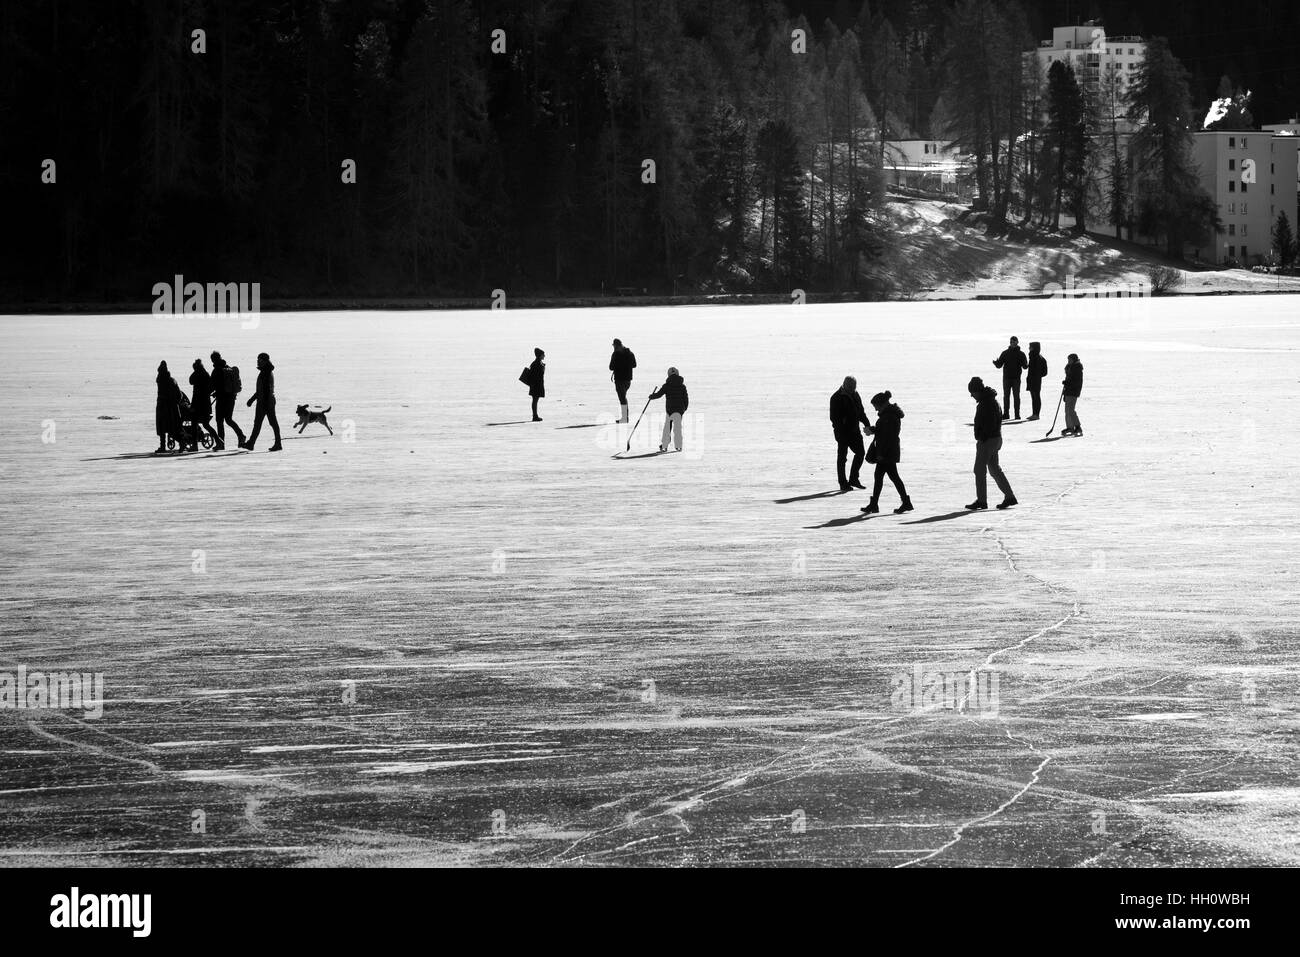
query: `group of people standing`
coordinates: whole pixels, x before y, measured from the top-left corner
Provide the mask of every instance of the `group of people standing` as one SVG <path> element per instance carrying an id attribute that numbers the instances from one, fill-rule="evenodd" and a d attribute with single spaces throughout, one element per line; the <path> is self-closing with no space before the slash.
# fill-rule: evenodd
<path id="1" fill-rule="evenodd" d="M 689 395 L 684 380 L 676 367 L 669 367 L 664 384 L 649 396 L 647 402 L 660 398 L 665 398 L 665 422 L 659 448 L 660 452 L 666 452 L 670 440 L 678 452 L 683 451 L 683 431 L 682 420 L 689 407 Z M 616 337 L 611 344 L 613 349 L 608 366 L 620 407 L 619 425 L 630 422 L 627 396 L 637 364 L 636 355 Z M 539 422 L 543 419 L 538 415 L 538 399 L 545 397 L 545 352 L 540 348 L 535 348 L 533 362 L 521 372 L 520 381 L 528 385 L 531 402 L 532 421 Z"/>
<path id="2" fill-rule="evenodd" d="M 253 395 L 248 399 L 247 406 L 257 405 L 253 429 L 247 439 L 233 417 L 235 401 L 243 387 L 238 368 L 228 365 L 219 352 L 213 351 L 210 356 L 213 371 L 208 372 L 200 358 L 194 360 L 189 381 L 193 390 L 188 398 L 171 374 L 165 361 L 160 362 L 156 376 L 157 394 L 155 427 L 159 440 L 158 454 L 167 452 L 169 440 L 179 453 L 197 451 L 201 443 L 222 452 L 225 448 L 225 428 L 228 424 L 237 437 L 239 449 L 253 450 L 264 421 L 269 421 L 275 440 L 269 451 L 282 451 L 280 430 L 275 413 L 274 367 L 267 353 L 260 353 L 257 358 L 258 375 Z M 215 404 L 215 430 L 212 423 Z"/>
<path id="3" fill-rule="evenodd" d="M 831 397 L 829 407 L 830 419 L 837 444 L 837 476 L 841 492 L 865 488 L 860 481 L 860 468 L 864 461 L 874 464 L 875 470 L 871 500 L 861 511 L 870 514 L 878 512 L 884 477 L 888 476 L 902 501 L 895 515 L 914 509 L 897 469 L 901 456 L 901 424 L 904 414 L 887 391 L 874 395 L 870 401 L 878 417 L 874 426 L 867 417 L 854 377 L 849 376 Z M 1003 371 L 1004 405 L 998 405 L 996 388 L 986 386 L 978 375 L 968 382 L 968 393 L 977 403 L 974 421 L 976 499 L 965 508 L 972 510 L 987 510 L 987 479 L 991 474 L 1004 500 L 996 508 L 1006 509 L 1019 504 L 999 462 L 1002 422 L 1011 419 L 1011 406 L 1014 401 L 1014 419 L 1020 419 L 1020 384 L 1022 372 L 1027 370 L 1032 413 L 1028 420 L 1039 420 L 1041 409 L 1041 384 L 1049 369 L 1038 342 L 1031 343 L 1028 357 L 1020 350 L 1017 337 L 1012 336 L 1008 347 L 993 363 Z M 1077 354 L 1069 354 L 1061 398 L 1066 408 L 1066 427 L 1062 435 L 1083 436 L 1076 409 L 1083 385 L 1083 368 Z M 873 438 L 870 448 L 864 448 L 863 432 Z M 846 476 L 848 452 L 854 453 Z"/>

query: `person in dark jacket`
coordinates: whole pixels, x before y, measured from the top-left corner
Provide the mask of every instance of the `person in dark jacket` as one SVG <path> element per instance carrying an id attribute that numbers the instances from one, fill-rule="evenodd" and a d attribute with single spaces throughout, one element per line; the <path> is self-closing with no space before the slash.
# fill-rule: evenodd
<path id="1" fill-rule="evenodd" d="M 847 376 L 841 387 L 831 396 L 829 406 L 830 417 L 837 445 L 837 476 L 841 492 L 850 492 L 853 488 L 865 489 L 859 478 L 861 466 L 865 456 L 862 432 L 859 428 L 859 423 L 870 435 L 871 426 L 864 409 L 855 377 Z M 853 450 L 854 455 L 848 478 L 844 475 L 848 450 Z"/>
<path id="2" fill-rule="evenodd" d="M 1009 419 L 1013 397 L 1016 420 L 1020 419 L 1020 387 L 1022 370 L 1028 368 L 1028 361 L 1018 344 L 1018 338 L 1012 335 L 1009 345 L 993 363 L 998 368 L 1002 369 L 1004 396 L 1002 419 Z"/>
<path id="3" fill-rule="evenodd" d="M 997 393 L 994 388 L 985 386 L 981 378 L 973 377 L 968 384 L 969 393 L 977 402 L 974 425 L 974 434 L 977 447 L 974 469 L 977 495 L 976 500 L 966 507 L 972 510 L 987 509 L 987 474 L 991 474 L 1004 497 L 1004 501 L 998 505 L 997 509 L 1006 509 L 1018 503 L 998 461 L 998 453 L 1002 446 L 1001 427 L 1002 415 L 997 402 Z"/>
<path id="4" fill-rule="evenodd" d="M 660 452 L 666 452 L 670 436 L 673 438 L 675 450 L 679 452 L 683 449 L 682 417 L 689 407 L 689 396 L 686 386 L 676 367 L 669 367 L 666 380 L 662 386 L 650 395 L 650 400 L 665 397 L 665 422 L 659 448 Z"/>
<path id="5" fill-rule="evenodd" d="M 187 438 L 183 430 L 180 410 L 181 390 L 169 371 L 166 361 L 161 361 L 158 367 L 156 379 L 157 391 L 155 425 L 160 444 L 157 452 L 162 453 L 167 451 L 167 441 L 169 437 L 176 443 L 178 451 L 183 452 L 187 450 Z"/>
<path id="6" fill-rule="evenodd" d="M 621 412 L 620 423 L 629 423 L 629 413 L 627 401 L 627 391 L 630 386 L 637 363 L 634 353 L 628 348 L 624 346 L 620 339 L 614 338 L 613 343 L 613 352 L 610 360 L 609 367 L 620 405 Z"/>
<path id="7" fill-rule="evenodd" d="M 538 414 L 538 399 L 545 397 L 545 386 L 544 382 L 545 372 L 544 351 L 539 348 L 534 348 L 535 359 L 529 366 L 529 378 L 528 383 L 531 400 L 532 421 L 537 422 L 544 421 Z"/>
<path id="8" fill-rule="evenodd" d="M 871 403 L 878 416 L 873 432 L 876 458 L 872 496 L 869 504 L 861 510 L 869 514 L 879 513 L 878 501 L 882 490 L 884 476 L 888 475 L 901 499 L 900 507 L 894 510 L 894 514 L 902 514 L 914 510 L 896 467 L 901 459 L 901 424 L 904 414 L 900 407 L 891 403 L 892 392 L 886 391 L 872 396 Z"/>
<path id="9" fill-rule="evenodd" d="M 1031 398 L 1032 412 L 1029 421 L 1039 420 L 1041 411 L 1041 386 L 1042 380 L 1048 373 L 1048 365 L 1041 353 L 1041 344 L 1036 341 L 1030 343 L 1027 368 L 1026 385 Z"/>
<path id="10" fill-rule="evenodd" d="M 193 362 L 193 371 L 189 379 L 192 389 L 190 412 L 192 425 L 190 434 L 191 446 L 197 450 L 201 428 L 205 429 L 219 450 L 222 444 L 213 428 L 211 422 L 212 413 L 211 398 L 212 386 L 211 377 L 205 369 L 200 358 Z"/>
<path id="11" fill-rule="evenodd" d="M 233 414 L 237 393 L 229 382 L 228 365 L 219 352 L 213 351 L 210 356 L 213 368 L 210 378 L 215 407 L 217 441 L 216 448 L 219 452 L 225 449 L 225 425 L 229 425 L 236 435 L 238 448 L 246 447 L 244 434 L 233 418 Z"/>
<path id="12" fill-rule="evenodd" d="M 1076 405 L 1081 393 L 1083 382 L 1083 367 L 1077 354 L 1070 354 L 1065 369 L 1065 378 L 1063 382 L 1063 401 L 1065 406 L 1066 428 L 1062 430 L 1062 435 L 1083 436 L 1081 424 L 1076 411 Z"/>
<path id="13" fill-rule="evenodd" d="M 251 407 L 256 401 L 255 419 L 254 426 L 244 446 L 251 452 L 254 448 L 264 419 L 269 420 L 276 441 L 268 451 L 277 452 L 282 450 L 280 430 L 275 412 L 274 378 L 273 373 L 274 367 L 267 353 L 260 353 L 257 358 L 257 365 L 259 372 L 254 393 L 246 404 Z"/>

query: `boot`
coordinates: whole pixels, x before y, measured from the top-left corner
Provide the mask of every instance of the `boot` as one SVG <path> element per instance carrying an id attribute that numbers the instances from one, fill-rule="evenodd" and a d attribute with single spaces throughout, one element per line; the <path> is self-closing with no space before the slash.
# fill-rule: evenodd
<path id="1" fill-rule="evenodd" d="M 621 407 L 621 415 L 620 424 L 625 424 L 629 422 L 629 412 L 627 404 L 623 404 Z"/>
<path id="2" fill-rule="evenodd" d="M 966 509 L 971 510 L 987 510 L 987 502 L 981 500 L 977 500 L 971 503 L 966 506 Z"/>
<path id="3" fill-rule="evenodd" d="M 867 505 L 861 509 L 862 512 L 868 514 L 876 514 L 880 511 L 877 500 L 873 497 Z"/>
<path id="4" fill-rule="evenodd" d="M 913 510 L 913 506 L 909 497 L 904 497 L 900 506 L 894 510 L 894 514 L 902 514 Z"/>
<path id="5" fill-rule="evenodd" d="M 1008 495 L 1001 503 L 996 506 L 997 509 L 1002 510 L 1012 507 L 1018 504 L 1017 499 L 1012 495 Z"/>
<path id="6" fill-rule="evenodd" d="M 866 488 L 860 481 L 860 479 L 856 478 L 851 478 L 848 484 L 853 488 L 861 490 L 865 490 Z"/>
<path id="7" fill-rule="evenodd" d="M 282 451 L 282 445 L 278 442 L 272 446 L 267 450 L 270 452 L 275 452 Z"/>

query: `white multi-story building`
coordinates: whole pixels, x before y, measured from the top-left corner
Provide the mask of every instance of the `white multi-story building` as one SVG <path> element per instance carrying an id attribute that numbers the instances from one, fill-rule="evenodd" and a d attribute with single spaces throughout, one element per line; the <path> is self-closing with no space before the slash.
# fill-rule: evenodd
<path id="1" fill-rule="evenodd" d="M 1300 136 L 1274 125 L 1259 131 L 1222 131 L 1200 132 L 1195 135 L 1194 155 L 1199 167 L 1201 184 L 1214 199 L 1226 231 L 1215 238 L 1213 250 L 1191 250 L 1195 254 L 1219 264 L 1234 262 L 1249 266 L 1265 263 L 1271 250 L 1271 231 L 1280 212 L 1285 212 L 1294 225 L 1297 212 L 1297 185 L 1300 181 Z"/>
<path id="2" fill-rule="evenodd" d="M 1104 27 L 1093 20 L 1079 26 L 1054 27 L 1052 39 L 1041 41 L 1039 48 L 1025 55 L 1037 58 L 1045 85 L 1051 65 L 1062 61 L 1071 67 L 1081 87 L 1094 96 L 1101 107 L 1106 108 L 1105 95 L 1110 88 L 1107 78 L 1114 76 L 1115 105 L 1116 116 L 1124 112 L 1123 98 L 1132 84 L 1145 57 L 1147 42 L 1143 37 L 1123 35 L 1107 36 Z"/>

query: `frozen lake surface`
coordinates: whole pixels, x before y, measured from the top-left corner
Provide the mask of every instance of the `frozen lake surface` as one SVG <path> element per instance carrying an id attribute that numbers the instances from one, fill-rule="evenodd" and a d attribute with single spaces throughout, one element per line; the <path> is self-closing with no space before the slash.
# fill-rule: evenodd
<path id="1" fill-rule="evenodd" d="M 1300 861 L 1300 609 L 1297 409 L 1300 315 L 1295 296 L 1208 299 L 448 313 L 264 314 L 255 330 L 230 317 L 11 317 L 0 319 L 0 672 L 103 672 L 103 717 L 72 710 L 0 710 L 0 862 L 8 864 L 526 864 L 530 865 L 859 863 L 876 866 L 1121 866 L 1295 864 Z M 154 369 L 163 358 L 179 377 L 215 347 L 253 384 L 257 351 L 274 357 L 284 449 L 153 457 Z M 1049 362 L 1044 421 L 1007 426 L 1002 461 L 1022 506 L 972 515 L 971 374 L 999 384 L 992 362 L 1010 334 L 1041 341 Z M 862 516 L 867 493 L 837 494 L 827 400 L 846 373 L 857 375 L 864 398 L 887 387 L 904 410 L 901 469 L 917 511 L 899 517 L 887 482 L 880 516 Z M 670 364 L 679 367 L 692 395 L 684 454 L 652 455 L 660 422 L 651 410 L 627 458 L 606 366 L 614 335 L 638 354 L 632 417 Z M 1082 438 L 1044 442 L 1067 353 L 1083 357 Z M 519 374 L 537 344 L 548 352 L 544 423 L 531 424 Z M 331 405 L 332 438 L 318 425 L 292 433 L 295 404 Z"/>

